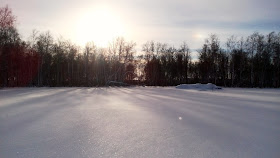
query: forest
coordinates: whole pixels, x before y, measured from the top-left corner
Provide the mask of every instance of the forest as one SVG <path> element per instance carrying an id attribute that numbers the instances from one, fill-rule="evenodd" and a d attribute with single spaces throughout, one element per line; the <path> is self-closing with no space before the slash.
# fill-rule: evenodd
<path id="1" fill-rule="evenodd" d="M 198 60 L 191 60 L 191 50 L 186 42 L 182 42 L 181 46 L 177 48 L 166 43 L 162 43 L 154 41 L 148 41 L 142 45 L 142 49 L 140 52 L 136 50 L 136 43 L 132 41 L 127 41 L 123 38 L 119 37 L 111 41 L 107 48 L 99 48 L 91 41 L 83 48 L 62 38 L 55 39 L 49 31 L 45 32 L 40 32 L 35 29 L 27 40 L 22 40 L 16 26 L 16 18 L 9 7 L 5 7 L 0 8 L 0 87 L 20 87 L 63 86 L 67 87 L 78 86 L 107 86 L 113 83 L 126 83 L 127 85 L 172 86 L 184 83 L 212 83 L 220 86 L 231 87 L 280 87 L 280 32 L 271 32 L 267 34 L 256 32 L 247 37 L 229 36 L 224 47 L 216 34 L 210 34 L 198 51 Z"/>

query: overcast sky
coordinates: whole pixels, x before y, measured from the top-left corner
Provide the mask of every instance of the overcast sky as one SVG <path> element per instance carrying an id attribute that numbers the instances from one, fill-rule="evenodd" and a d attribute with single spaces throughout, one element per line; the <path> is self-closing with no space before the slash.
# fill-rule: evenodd
<path id="1" fill-rule="evenodd" d="M 87 16 L 89 21 L 97 21 L 101 18 L 96 18 L 94 10 L 101 8 L 107 8 L 104 10 L 110 12 L 105 21 L 112 21 L 116 20 L 120 22 L 111 23 L 105 22 L 107 24 L 118 25 L 125 39 L 135 41 L 140 47 L 145 41 L 150 40 L 165 42 L 177 46 L 185 40 L 193 50 L 201 47 L 205 39 L 209 34 L 214 33 L 218 35 L 222 42 L 231 35 L 246 36 L 256 31 L 263 33 L 280 30 L 280 0 L 191 0 L 118 0 L 103 0 L 99 1 L 95 0 L 0 0 L 2 6 L 8 4 L 17 17 L 18 23 L 17 27 L 24 40 L 30 35 L 33 29 L 44 31 L 50 30 L 55 37 L 61 36 L 74 42 L 82 44 L 79 39 L 90 35 L 83 35 L 88 27 L 83 28 L 87 23 L 80 21 Z M 111 35 L 114 31 L 113 26 L 105 27 Z M 103 34 L 102 25 L 96 28 Z"/>

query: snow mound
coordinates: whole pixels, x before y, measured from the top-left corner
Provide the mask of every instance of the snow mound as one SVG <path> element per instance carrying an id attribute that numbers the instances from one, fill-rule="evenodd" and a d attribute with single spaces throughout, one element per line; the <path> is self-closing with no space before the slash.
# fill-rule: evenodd
<path id="1" fill-rule="evenodd" d="M 177 86 L 176 87 L 176 88 L 181 89 L 189 89 L 202 90 L 206 90 L 204 91 L 209 90 L 222 89 L 222 88 L 217 86 L 214 84 L 210 83 L 204 84 L 197 83 L 195 84 L 181 84 Z"/>

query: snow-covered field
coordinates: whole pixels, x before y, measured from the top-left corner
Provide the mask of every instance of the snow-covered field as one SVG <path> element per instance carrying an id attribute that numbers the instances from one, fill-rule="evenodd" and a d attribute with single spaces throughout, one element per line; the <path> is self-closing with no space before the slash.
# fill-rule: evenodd
<path id="1" fill-rule="evenodd" d="M 133 88 L 13 88 L 0 90 L 0 158 L 22 157 L 26 158 L 37 157 L 63 157 L 67 158 L 86 157 L 158 157 L 225 158 L 237 157 L 256 158 L 280 158 L 280 89 L 255 89 L 225 88 L 221 90 L 205 91 L 178 89 L 174 87 L 157 88 L 153 87 L 135 87 Z"/>

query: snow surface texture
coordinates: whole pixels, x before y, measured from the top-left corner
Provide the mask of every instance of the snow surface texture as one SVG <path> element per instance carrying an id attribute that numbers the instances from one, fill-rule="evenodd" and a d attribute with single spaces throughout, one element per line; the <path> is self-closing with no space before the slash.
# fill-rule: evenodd
<path id="1" fill-rule="evenodd" d="M 195 84 L 181 84 L 177 86 L 176 87 L 176 88 L 181 89 L 193 89 L 202 91 L 211 90 L 222 89 L 221 87 L 215 86 L 217 85 L 210 83 L 206 84 L 202 84 L 199 83 Z"/>
<path id="2" fill-rule="evenodd" d="M 219 91 L 204 91 L 177 89 L 173 87 L 158 88 L 154 87 L 135 87 L 133 88 L 13 88 L 0 90 L 0 158 L 7 158 L 19 157 L 23 158 L 40 157 L 63 157 L 67 158 L 88 157 L 160 157 L 223 158 L 243 157 L 250 158 L 280 158 L 280 89 L 234 89 L 225 88 Z"/>

